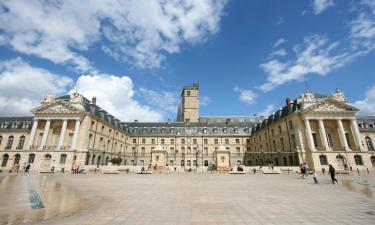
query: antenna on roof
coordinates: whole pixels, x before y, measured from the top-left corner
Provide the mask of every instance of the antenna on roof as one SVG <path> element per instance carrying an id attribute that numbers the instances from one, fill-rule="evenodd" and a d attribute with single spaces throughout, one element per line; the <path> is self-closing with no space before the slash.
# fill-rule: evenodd
<path id="1" fill-rule="evenodd" d="M 308 92 L 309 92 L 308 81 L 307 77 L 305 75 L 305 83 L 304 81 L 305 85 L 305 93 Z"/>

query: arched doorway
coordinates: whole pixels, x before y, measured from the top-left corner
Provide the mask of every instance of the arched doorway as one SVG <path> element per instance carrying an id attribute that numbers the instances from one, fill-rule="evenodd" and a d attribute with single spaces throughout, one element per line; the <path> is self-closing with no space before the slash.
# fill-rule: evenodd
<path id="1" fill-rule="evenodd" d="M 97 159 L 97 166 L 99 166 L 101 161 L 101 156 L 99 155 Z"/>
<path id="2" fill-rule="evenodd" d="M 108 165 L 109 159 L 108 155 L 105 160 L 105 165 Z"/>
<path id="3" fill-rule="evenodd" d="M 95 163 L 96 155 L 94 154 L 92 158 L 91 165 L 95 165 Z"/>
<path id="4" fill-rule="evenodd" d="M 375 156 L 371 156 L 371 158 L 370 158 L 372 166 L 375 167 Z"/>
<path id="5" fill-rule="evenodd" d="M 16 154 L 14 160 L 13 165 L 19 165 L 20 160 L 21 158 L 20 154 Z"/>
<path id="6" fill-rule="evenodd" d="M 345 157 L 341 155 L 338 155 L 336 156 L 337 170 L 345 171 L 347 168 L 346 159 Z"/>
<path id="7" fill-rule="evenodd" d="M 9 160 L 9 155 L 8 154 L 4 154 L 2 158 L 3 158 L 2 162 L 1 167 L 6 167 L 7 166 L 8 158 Z"/>

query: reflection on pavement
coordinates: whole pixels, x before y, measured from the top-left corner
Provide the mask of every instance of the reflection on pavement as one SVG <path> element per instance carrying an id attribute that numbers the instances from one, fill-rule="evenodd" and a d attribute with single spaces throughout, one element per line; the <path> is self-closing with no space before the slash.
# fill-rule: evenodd
<path id="1" fill-rule="evenodd" d="M 2 203 L 0 206 L 0 224 L 26 224 L 49 219 L 56 216 L 65 215 L 76 212 L 88 205 L 87 201 L 80 197 L 79 193 L 69 190 L 66 186 L 62 185 L 54 179 L 52 175 L 29 174 L 27 175 L 16 175 L 0 176 L 0 198 Z"/>

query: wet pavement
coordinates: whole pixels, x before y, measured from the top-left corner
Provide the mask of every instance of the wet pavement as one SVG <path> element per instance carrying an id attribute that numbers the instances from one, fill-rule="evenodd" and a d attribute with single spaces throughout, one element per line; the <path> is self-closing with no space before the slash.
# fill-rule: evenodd
<path id="1" fill-rule="evenodd" d="M 338 176 L 339 185 L 332 185 L 328 176 L 319 176 L 320 184 L 314 184 L 312 178 L 302 179 L 296 174 L 267 175 L 191 174 L 154 174 L 150 175 L 122 174 L 109 175 L 97 174 L 33 174 L 27 175 L 0 176 L 0 224 L 67 224 L 71 225 L 120 224 L 256 224 L 374 224 L 375 218 L 375 176 L 366 175 L 358 176 Z"/>

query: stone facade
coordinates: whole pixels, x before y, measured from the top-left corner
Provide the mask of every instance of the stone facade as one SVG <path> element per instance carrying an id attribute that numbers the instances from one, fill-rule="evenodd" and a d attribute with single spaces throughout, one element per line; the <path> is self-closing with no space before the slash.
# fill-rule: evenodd
<path id="1" fill-rule="evenodd" d="M 375 117 L 355 117 L 358 110 L 346 102 L 344 94 L 338 89 L 332 96 L 319 95 L 307 91 L 293 101 L 287 99 L 285 106 L 267 118 L 255 116 L 214 116 L 199 117 L 198 85 L 183 88 L 181 102 L 176 122 L 143 123 L 138 121 L 130 122 L 122 122 L 98 106 L 95 98 L 91 101 L 76 93 L 56 98 L 50 95 L 45 96 L 39 107 L 32 110 L 34 117 L 0 117 L 0 169 L 4 171 L 30 163 L 33 170 L 50 170 L 52 166 L 58 171 L 63 170 L 68 171 L 74 165 L 78 165 L 82 168 L 89 169 L 108 164 L 112 158 L 121 159 L 121 165 L 130 166 L 151 166 L 156 169 L 172 166 L 188 168 L 211 166 L 219 170 L 227 170 L 240 164 L 247 166 L 266 166 L 270 164 L 289 167 L 296 166 L 306 161 L 312 169 L 321 170 L 331 164 L 339 170 L 367 170 L 375 170 L 375 150 L 372 142 L 375 138 Z"/>

